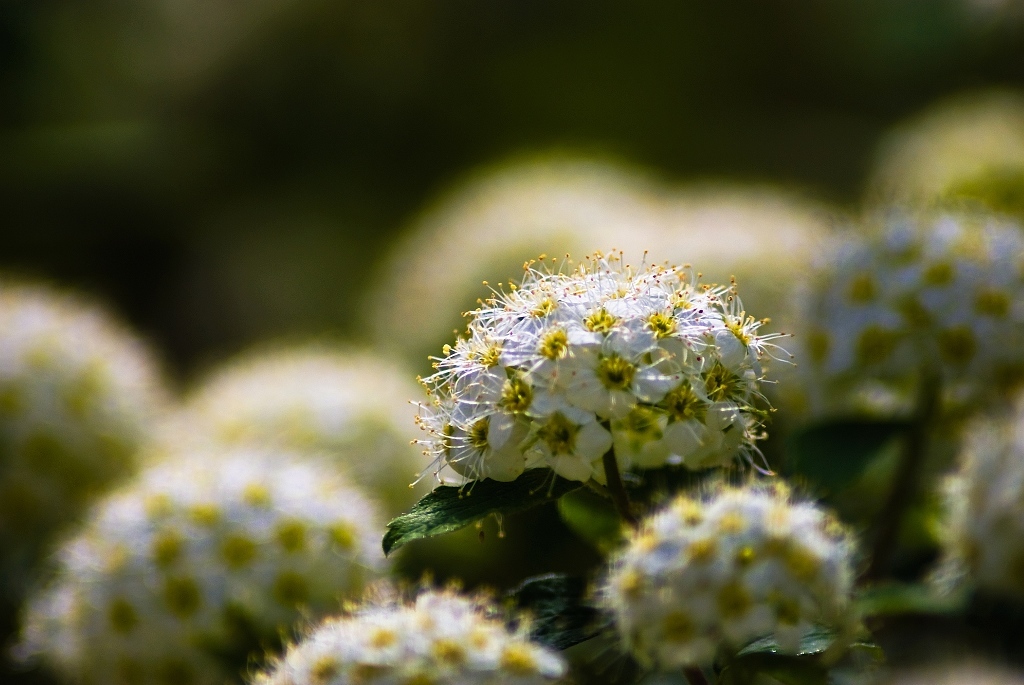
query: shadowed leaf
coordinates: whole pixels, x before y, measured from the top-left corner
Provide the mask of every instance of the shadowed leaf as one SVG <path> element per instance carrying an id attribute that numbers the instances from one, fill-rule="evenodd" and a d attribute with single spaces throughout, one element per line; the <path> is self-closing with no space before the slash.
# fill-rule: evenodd
<path id="1" fill-rule="evenodd" d="M 793 435 L 787 444 L 788 461 L 786 470 L 793 476 L 799 476 L 828 492 L 834 492 L 857 479 L 874 459 L 879 456 L 890 443 L 908 430 L 909 423 L 905 421 L 878 421 L 851 419 L 843 419 L 813 424 Z"/>
<path id="2" fill-rule="evenodd" d="M 578 644 L 598 635 L 607 623 L 600 611 L 586 602 L 586 584 L 583 579 L 570 577 L 562 574 L 548 574 L 527 579 L 508 594 L 516 609 L 528 611 L 531 616 L 530 635 L 533 640 L 560 650 Z"/>
<path id="3" fill-rule="evenodd" d="M 429 493 L 413 506 L 411 510 L 388 523 L 382 545 L 386 555 L 410 541 L 448 533 L 480 520 L 491 514 L 510 514 L 550 502 L 583 486 L 580 482 L 566 480 L 545 469 L 528 470 L 513 482 L 486 480 L 472 482 L 461 487 L 441 486 Z"/>

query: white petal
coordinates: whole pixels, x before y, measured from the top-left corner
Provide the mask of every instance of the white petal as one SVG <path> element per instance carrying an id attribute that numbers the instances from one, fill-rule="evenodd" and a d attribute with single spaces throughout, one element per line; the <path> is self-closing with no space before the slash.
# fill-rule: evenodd
<path id="1" fill-rule="evenodd" d="M 666 374 L 653 367 L 639 369 L 633 380 L 633 390 L 639 400 L 653 404 L 662 400 L 666 394 L 679 385 L 683 378 L 682 374 Z"/>
<path id="2" fill-rule="evenodd" d="M 733 332 L 728 329 L 720 329 L 715 331 L 713 335 L 715 344 L 718 348 L 719 356 L 723 365 L 729 369 L 734 369 L 739 367 L 747 360 L 747 348 L 742 342 Z"/>
<path id="3" fill-rule="evenodd" d="M 605 411 L 594 410 L 599 414 L 607 418 L 620 419 L 625 417 L 636 406 L 636 398 L 632 393 L 622 390 L 612 390 L 605 393 L 607 399 L 606 404 Z"/>
<path id="4" fill-rule="evenodd" d="M 512 481 L 522 474 L 525 468 L 525 456 L 515 448 L 493 452 L 487 455 L 483 463 L 480 476 L 506 482 Z"/>
<path id="5" fill-rule="evenodd" d="M 713 404 L 708 408 L 705 422 L 708 428 L 713 431 L 724 431 L 738 422 L 741 422 L 741 414 L 739 408 L 735 403 L 727 402 L 718 402 Z"/>
<path id="6" fill-rule="evenodd" d="M 597 422 L 592 422 L 581 427 L 576 436 L 575 445 L 575 453 L 590 461 L 602 457 L 612 445 L 612 437 L 609 431 Z"/>
<path id="7" fill-rule="evenodd" d="M 580 408 L 607 416 L 610 402 L 609 392 L 600 381 L 592 369 L 581 369 L 576 371 L 575 377 L 569 381 L 565 391 L 565 397 L 574 405 Z"/>
<path id="8" fill-rule="evenodd" d="M 490 447 L 495 450 L 500 450 L 504 448 L 509 439 L 512 435 L 515 424 L 515 416 L 504 412 L 498 412 L 491 415 L 489 419 L 487 440 Z"/>
<path id="9" fill-rule="evenodd" d="M 458 474 L 470 478 L 477 478 L 481 459 L 481 453 L 474 448 L 465 446 L 454 446 L 450 451 L 446 459 L 449 466 Z"/>
<path id="10" fill-rule="evenodd" d="M 663 440 L 671 452 L 685 461 L 690 456 L 697 453 L 704 445 L 707 438 L 707 428 L 700 422 L 693 419 L 670 423 L 665 430 Z"/>
<path id="11" fill-rule="evenodd" d="M 569 480 L 585 482 L 590 479 L 593 473 L 593 469 L 589 461 L 577 455 L 560 455 L 552 458 L 549 462 L 552 469 L 560 476 Z"/>

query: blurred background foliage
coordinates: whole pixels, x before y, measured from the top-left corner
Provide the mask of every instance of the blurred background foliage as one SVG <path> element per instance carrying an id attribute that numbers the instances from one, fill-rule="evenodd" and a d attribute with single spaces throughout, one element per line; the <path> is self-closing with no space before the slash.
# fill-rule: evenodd
<path id="1" fill-rule="evenodd" d="M 719 179 L 776 183 L 852 208 L 858 201 L 884 131 L 950 94 L 984 88 L 1024 86 L 1024 26 L 988 2 L 986 11 L 952 0 L 762 0 L 613 2 L 469 1 L 367 3 L 335 0 L 5 0 L 0 8 L 0 268 L 78 286 L 108 298 L 162 349 L 178 372 L 191 372 L 266 336 L 329 333 L 365 339 L 359 305 L 369 279 L 402 229 L 435 196 L 478 168 L 521 155 L 560 149 L 621 160 L 676 181 Z"/>

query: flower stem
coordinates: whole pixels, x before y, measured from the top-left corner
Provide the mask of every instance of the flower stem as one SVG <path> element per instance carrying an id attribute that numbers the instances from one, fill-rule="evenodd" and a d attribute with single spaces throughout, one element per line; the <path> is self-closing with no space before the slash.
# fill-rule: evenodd
<path id="1" fill-rule="evenodd" d="M 608 492 L 621 518 L 634 528 L 640 523 L 633 513 L 627 492 L 619 470 L 613 447 L 603 455 L 602 461 L 606 478 Z"/>
<path id="2" fill-rule="evenodd" d="M 694 667 L 689 667 L 684 669 L 684 675 L 687 681 L 692 685 L 708 685 L 708 682 L 700 668 Z"/>
<path id="3" fill-rule="evenodd" d="M 938 408 L 940 389 L 939 378 L 933 373 L 922 374 L 915 406 L 915 413 L 905 437 L 902 453 L 888 498 L 878 518 L 878 532 L 873 547 L 870 565 L 864 579 L 878 579 L 888 571 L 907 509 L 911 504 L 916 494 L 919 472 L 927 454 L 929 433 Z"/>

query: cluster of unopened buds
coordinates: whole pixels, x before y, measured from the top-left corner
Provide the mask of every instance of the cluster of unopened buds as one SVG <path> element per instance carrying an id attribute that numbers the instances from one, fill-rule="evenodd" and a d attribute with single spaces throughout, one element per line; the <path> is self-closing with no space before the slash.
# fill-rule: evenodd
<path id="1" fill-rule="evenodd" d="M 446 465 L 464 478 L 511 481 L 529 468 L 549 468 L 568 480 L 605 482 L 603 456 L 613 448 L 619 469 L 681 465 L 694 469 L 726 464 L 738 457 L 753 458 L 764 411 L 758 408 L 764 358 L 772 356 L 778 334 L 758 335 L 763 322 L 745 315 L 733 286 L 702 286 L 689 267 L 645 264 L 635 269 L 623 263 L 620 253 L 590 257 L 569 272 L 528 264 L 522 284 L 499 292 L 471 314 L 466 334 L 437 361 L 435 373 L 423 380 L 431 399 L 420 407 L 420 423 L 430 436 L 422 441 L 439 470 Z"/>

